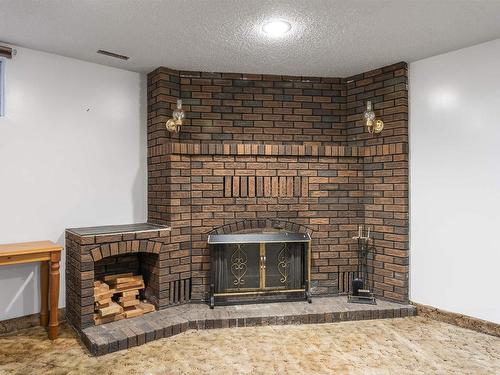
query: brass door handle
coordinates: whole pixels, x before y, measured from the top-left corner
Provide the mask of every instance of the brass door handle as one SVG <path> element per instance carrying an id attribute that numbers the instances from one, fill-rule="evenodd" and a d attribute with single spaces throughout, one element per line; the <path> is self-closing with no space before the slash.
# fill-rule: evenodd
<path id="1" fill-rule="evenodd" d="M 265 270 L 266 268 L 266 256 L 260 256 L 260 268 Z"/>

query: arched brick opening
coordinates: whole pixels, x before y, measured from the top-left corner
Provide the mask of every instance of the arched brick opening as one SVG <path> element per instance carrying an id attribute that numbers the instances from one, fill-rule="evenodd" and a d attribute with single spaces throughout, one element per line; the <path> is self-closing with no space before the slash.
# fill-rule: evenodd
<path id="1" fill-rule="evenodd" d="M 282 230 L 297 233 L 309 233 L 312 237 L 313 230 L 306 226 L 289 221 L 277 219 L 258 219 L 256 220 L 250 219 L 243 220 L 227 224 L 213 229 L 207 234 L 219 234 L 238 233 L 258 229 L 269 229 Z"/>

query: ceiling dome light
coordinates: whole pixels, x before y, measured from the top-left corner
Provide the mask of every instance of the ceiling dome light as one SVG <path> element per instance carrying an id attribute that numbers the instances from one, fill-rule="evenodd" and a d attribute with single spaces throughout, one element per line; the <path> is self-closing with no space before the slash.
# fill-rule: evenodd
<path id="1" fill-rule="evenodd" d="M 291 24 L 288 22 L 281 20 L 274 20 L 264 24 L 262 28 L 263 32 L 272 37 L 278 37 L 282 36 L 288 32 L 289 32 L 291 28 Z"/>

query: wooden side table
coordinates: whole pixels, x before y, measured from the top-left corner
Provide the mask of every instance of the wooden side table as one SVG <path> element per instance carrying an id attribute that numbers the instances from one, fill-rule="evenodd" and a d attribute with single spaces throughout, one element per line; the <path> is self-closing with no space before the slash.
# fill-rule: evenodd
<path id="1" fill-rule="evenodd" d="M 52 340 L 58 337 L 58 308 L 60 277 L 60 271 L 59 273 L 62 247 L 50 241 L 37 241 L 31 242 L 7 244 L 0 245 L 0 265 L 7 265 L 37 262 L 41 262 L 40 272 L 41 298 L 40 324 L 46 327 L 48 324 L 48 337 Z M 50 285 L 50 320 L 48 313 L 49 307 L 49 283 Z M 49 280 L 49 268 L 50 270 L 50 283 Z"/>

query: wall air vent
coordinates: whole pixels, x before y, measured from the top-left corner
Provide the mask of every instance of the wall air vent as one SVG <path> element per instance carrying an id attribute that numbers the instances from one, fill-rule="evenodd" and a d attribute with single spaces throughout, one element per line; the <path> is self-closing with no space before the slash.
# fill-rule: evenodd
<path id="1" fill-rule="evenodd" d="M 109 51 L 103 50 L 98 50 L 97 53 L 100 54 L 111 57 L 123 60 L 128 60 L 129 58 L 130 57 L 114 53 Z"/>

